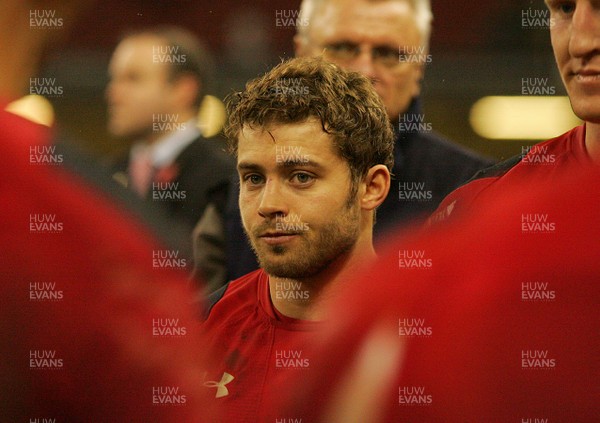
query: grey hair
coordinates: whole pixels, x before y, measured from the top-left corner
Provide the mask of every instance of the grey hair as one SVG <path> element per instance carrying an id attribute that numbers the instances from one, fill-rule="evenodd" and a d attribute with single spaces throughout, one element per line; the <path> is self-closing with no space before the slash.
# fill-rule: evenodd
<path id="1" fill-rule="evenodd" d="M 422 44 L 428 47 L 431 33 L 431 25 L 433 18 L 430 0 L 369 0 L 372 1 L 406 1 L 413 7 L 416 25 L 422 36 Z M 323 4 L 328 0 L 302 0 L 299 13 L 299 21 L 309 23 L 306 25 L 297 25 L 297 34 L 304 38 L 308 38 L 309 27 L 312 19 L 315 14 Z"/>

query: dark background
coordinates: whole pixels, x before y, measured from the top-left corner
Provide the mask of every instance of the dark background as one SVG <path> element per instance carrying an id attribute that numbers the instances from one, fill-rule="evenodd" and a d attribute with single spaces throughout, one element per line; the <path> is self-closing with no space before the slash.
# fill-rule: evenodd
<path id="1" fill-rule="evenodd" d="M 221 98 L 233 89 L 240 89 L 246 80 L 266 71 L 284 57 L 293 57 L 292 38 L 296 29 L 276 27 L 275 10 L 297 10 L 301 0 L 252 1 L 214 0 L 133 0 L 105 0 L 86 12 L 62 46 L 46 59 L 39 77 L 55 77 L 64 90 L 64 96 L 52 99 L 61 128 L 81 139 L 87 149 L 103 158 L 114 158 L 124 153 L 128 147 L 124 142 L 111 138 L 105 131 L 106 114 L 103 90 L 107 81 L 107 66 L 111 53 L 123 32 L 158 24 L 176 24 L 190 29 L 204 40 L 216 58 L 218 79 L 213 93 Z M 521 147 L 533 141 L 496 141 L 483 139 L 473 132 L 468 121 L 469 110 L 476 100 L 487 95 L 520 95 L 522 77 L 549 77 L 557 95 L 565 95 L 554 63 L 548 29 L 522 27 L 521 14 L 529 8 L 545 10 L 543 0 L 490 2 L 482 3 L 469 0 L 432 0 L 434 18 L 431 45 L 432 62 L 426 69 L 423 91 L 425 117 L 435 130 L 460 143 L 497 158 L 508 157 L 521 152 Z"/>

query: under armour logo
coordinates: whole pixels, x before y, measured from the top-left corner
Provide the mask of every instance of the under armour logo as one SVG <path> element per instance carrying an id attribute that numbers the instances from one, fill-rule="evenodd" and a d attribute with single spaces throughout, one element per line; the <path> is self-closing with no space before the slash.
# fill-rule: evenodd
<path id="1" fill-rule="evenodd" d="M 220 398 L 228 395 L 229 393 L 228 389 L 225 385 L 229 384 L 234 378 L 230 373 L 224 372 L 222 377 L 219 382 L 213 381 L 208 381 L 204 382 L 204 386 L 212 388 L 216 387 L 217 391 L 215 397 L 216 398 Z"/>

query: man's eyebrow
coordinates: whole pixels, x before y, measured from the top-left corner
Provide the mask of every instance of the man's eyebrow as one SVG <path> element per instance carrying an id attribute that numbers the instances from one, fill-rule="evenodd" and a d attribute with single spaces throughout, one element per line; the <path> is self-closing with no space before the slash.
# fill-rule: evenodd
<path id="1" fill-rule="evenodd" d="M 248 162 L 241 162 L 237 164 L 237 169 L 241 171 L 241 170 L 245 170 L 262 171 L 263 167 L 257 164 L 252 163 Z"/>
<path id="2" fill-rule="evenodd" d="M 278 167 L 288 168 L 299 167 L 305 167 L 317 169 L 321 169 L 324 167 L 321 164 L 312 160 L 303 158 L 287 158 L 276 162 Z M 238 171 L 252 171 L 263 172 L 264 170 L 263 166 L 254 163 L 248 162 L 239 162 L 237 166 Z"/>
<path id="3" fill-rule="evenodd" d="M 358 45 L 358 43 L 350 40 L 348 39 L 338 39 L 340 40 L 336 40 L 326 43 L 326 45 L 334 46 L 335 45 L 347 44 L 354 45 Z"/>
<path id="4" fill-rule="evenodd" d="M 294 167 L 309 167 L 317 169 L 321 169 L 324 167 L 319 163 L 309 159 L 299 158 L 289 158 L 279 161 L 276 165 L 287 168 Z"/>

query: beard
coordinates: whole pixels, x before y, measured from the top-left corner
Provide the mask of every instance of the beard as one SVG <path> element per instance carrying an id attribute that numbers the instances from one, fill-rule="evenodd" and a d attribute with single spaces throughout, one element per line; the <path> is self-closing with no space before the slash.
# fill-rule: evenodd
<path id="1" fill-rule="evenodd" d="M 334 218 L 326 222 L 319 229 L 307 225 L 309 229 L 301 232 L 294 232 L 298 237 L 288 245 L 270 245 L 260 242 L 259 235 L 270 230 L 274 230 L 274 221 L 268 221 L 249 232 L 245 231 L 252 248 L 259 262 L 260 267 L 270 275 L 275 277 L 293 279 L 301 279 L 315 276 L 341 256 L 349 252 L 357 242 L 359 236 L 360 208 L 354 204 L 345 204 L 339 212 L 333 214 Z"/>

